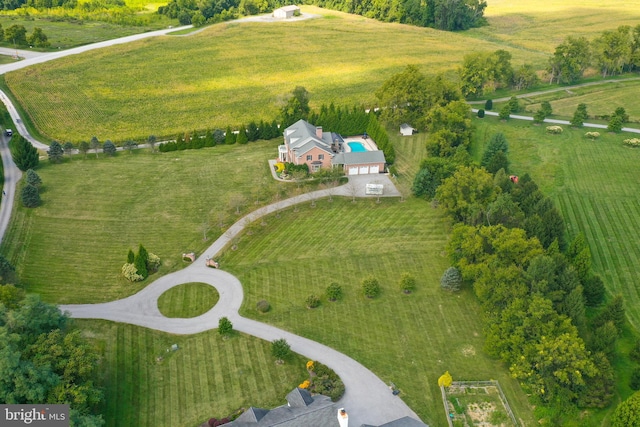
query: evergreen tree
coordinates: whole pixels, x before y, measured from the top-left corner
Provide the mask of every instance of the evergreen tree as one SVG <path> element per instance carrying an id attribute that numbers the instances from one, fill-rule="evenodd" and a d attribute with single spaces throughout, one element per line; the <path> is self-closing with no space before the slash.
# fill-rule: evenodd
<path id="1" fill-rule="evenodd" d="M 127 257 L 127 263 L 132 264 L 133 264 L 135 260 L 135 255 L 134 253 L 130 248 Z"/>
<path id="2" fill-rule="evenodd" d="M 545 117 L 547 117 L 553 114 L 552 106 L 551 105 L 549 101 L 543 101 L 541 104 L 541 109 L 544 113 Z"/>
<path id="3" fill-rule="evenodd" d="M 106 155 L 111 156 L 111 157 L 115 155 L 116 151 L 116 147 L 114 143 L 110 140 L 106 140 L 103 146 L 103 151 Z"/>
<path id="4" fill-rule="evenodd" d="M 15 147 L 12 151 L 14 161 L 16 165 L 21 171 L 25 171 L 29 169 L 35 169 L 39 163 L 39 158 L 37 150 L 33 145 L 21 135 L 18 134 L 13 137 L 11 143 Z"/>
<path id="5" fill-rule="evenodd" d="M 459 291 L 461 287 L 462 283 L 462 278 L 460 272 L 457 268 L 453 267 L 448 267 L 441 278 L 440 282 L 442 289 L 454 292 Z"/>
<path id="6" fill-rule="evenodd" d="M 494 155 L 500 151 L 504 154 L 508 154 L 508 144 L 505 135 L 501 132 L 493 134 L 483 153 L 483 156 L 481 161 L 481 165 L 485 167 L 488 165 Z M 499 168 L 497 170 L 492 173 L 496 173 Z"/>
<path id="7" fill-rule="evenodd" d="M 612 116 L 609 122 L 608 121 L 607 129 L 609 132 L 613 132 L 618 133 L 622 131 L 622 119 L 618 116 L 613 115 L 615 116 Z"/>
<path id="8" fill-rule="evenodd" d="M 49 160 L 50 161 L 54 163 L 58 163 L 62 160 L 64 153 L 63 147 L 61 145 L 58 141 L 52 141 L 52 143 L 50 144 L 48 152 L 47 152 Z"/>
<path id="9" fill-rule="evenodd" d="M 594 307 L 599 305 L 603 302 L 605 294 L 605 289 L 604 284 L 600 276 L 596 275 L 590 275 L 584 282 L 584 291 L 585 301 L 587 306 Z"/>
<path id="10" fill-rule="evenodd" d="M 27 169 L 25 179 L 27 184 L 32 186 L 39 187 L 42 183 L 42 181 L 39 175 L 32 169 Z"/>
<path id="11" fill-rule="evenodd" d="M 520 108 L 519 101 L 517 97 L 516 96 L 512 96 L 509 101 L 508 103 L 511 113 L 515 113 L 519 112 Z"/>
<path id="12" fill-rule="evenodd" d="M 75 148 L 73 143 L 68 141 L 66 141 L 63 147 L 64 153 L 68 155 L 70 157 L 73 152 L 74 148 Z"/>
<path id="13" fill-rule="evenodd" d="M 578 104 L 578 105 L 570 122 L 571 125 L 575 127 L 582 127 L 584 122 L 588 117 L 587 112 L 587 108 L 586 104 L 582 103 Z"/>
<path id="14" fill-rule="evenodd" d="M 256 125 L 255 121 L 251 121 L 248 126 L 247 129 L 247 137 L 248 141 L 252 142 L 258 140 L 260 136 L 260 131 L 257 124 Z"/>
<path id="15" fill-rule="evenodd" d="M 234 133 L 233 132 L 230 126 L 228 126 L 225 133 L 225 138 L 224 143 L 228 145 L 237 143 L 236 142 L 236 134 Z"/>
<path id="16" fill-rule="evenodd" d="M 484 109 L 488 111 L 490 111 L 493 107 L 493 103 L 492 99 L 488 99 L 485 101 L 485 105 Z"/>
<path id="17" fill-rule="evenodd" d="M 236 142 L 239 144 L 247 144 L 248 142 L 248 136 L 244 124 L 242 124 L 236 138 Z"/>
<path id="18" fill-rule="evenodd" d="M 510 118 L 511 110 L 511 106 L 508 104 L 507 104 L 500 110 L 499 115 L 499 119 L 502 120 L 507 120 Z"/>
<path id="19" fill-rule="evenodd" d="M 213 137 L 216 145 L 220 145 L 225 143 L 225 132 L 221 129 L 215 129 L 213 133 Z"/>
<path id="20" fill-rule="evenodd" d="M 28 208 L 35 208 L 41 204 L 41 200 L 38 188 L 32 185 L 27 185 L 22 188 L 21 194 L 21 199 L 24 206 Z"/>
<path id="21" fill-rule="evenodd" d="M 535 124 L 539 124 L 543 123 L 546 117 L 543 109 L 538 109 L 535 113 L 533 117 L 533 121 Z"/>
<path id="22" fill-rule="evenodd" d="M 144 279 L 148 277 L 148 272 L 145 260 L 139 254 L 135 256 L 134 263 L 135 268 L 136 266 L 137 274 L 139 274 Z"/>

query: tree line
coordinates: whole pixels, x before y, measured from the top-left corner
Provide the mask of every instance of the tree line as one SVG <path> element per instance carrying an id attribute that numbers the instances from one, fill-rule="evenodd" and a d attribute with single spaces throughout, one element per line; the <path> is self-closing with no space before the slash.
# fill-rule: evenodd
<path id="1" fill-rule="evenodd" d="M 624 72 L 640 70 L 640 23 L 634 27 L 621 26 L 614 30 L 606 30 L 590 41 L 585 37 L 568 36 L 561 44 L 556 47 L 553 54 L 549 59 L 547 68 L 544 70 L 550 83 L 567 84 L 575 83 L 583 77 L 586 70 L 590 67 L 596 68 L 604 78 Z M 465 55 L 458 71 L 462 91 L 465 96 L 483 96 L 501 88 L 511 88 L 517 90 L 527 89 L 539 83 L 538 71 L 531 65 L 526 63 L 517 68 L 512 67 L 511 54 L 503 50 L 492 52 L 476 52 Z"/>
<path id="2" fill-rule="evenodd" d="M 604 407 L 610 404 L 615 392 L 615 379 L 611 363 L 615 353 L 615 344 L 625 321 L 622 297 L 618 296 L 605 305 L 605 289 L 602 279 L 591 270 L 591 251 L 580 233 L 568 242 L 562 217 L 550 198 L 545 196 L 528 175 L 518 177 L 509 174 L 508 142 L 502 133 L 494 134 L 486 146 L 479 164 L 473 161 L 468 151 L 471 140 L 470 107 L 463 102 L 462 90 L 441 77 L 429 78 L 411 66 L 386 81 L 376 94 L 381 103 L 381 117 L 389 124 L 409 122 L 429 132 L 426 157 L 413 181 L 412 192 L 440 207 L 455 225 L 446 250 L 453 267 L 459 272 L 463 287 L 473 290 L 482 307 L 486 352 L 507 365 L 512 375 L 519 380 L 535 404 L 547 408 L 554 425 L 561 424 L 565 417 L 575 417 L 578 408 Z M 587 309 L 595 313 L 587 318 Z"/>
<path id="3" fill-rule="evenodd" d="M 450 31 L 464 30 L 485 24 L 484 11 L 487 5 L 484 0 L 392 0 L 388 1 L 372 0 L 311 0 L 305 3 L 326 8 L 364 16 L 386 22 L 397 22 L 426 27 L 430 27 Z M 198 26 L 236 18 L 241 15 L 254 15 L 260 13 L 270 12 L 279 7 L 295 3 L 290 0 L 206 0 L 198 2 L 191 0 L 170 0 L 168 4 L 159 8 L 158 13 L 174 19 L 178 19 L 181 24 L 191 24 Z"/>

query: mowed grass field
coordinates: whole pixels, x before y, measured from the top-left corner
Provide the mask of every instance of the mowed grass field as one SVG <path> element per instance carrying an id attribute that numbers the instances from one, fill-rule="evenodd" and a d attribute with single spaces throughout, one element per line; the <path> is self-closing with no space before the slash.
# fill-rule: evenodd
<path id="1" fill-rule="evenodd" d="M 299 84 L 311 93 L 312 107 L 333 102 L 337 105 L 376 105 L 374 93 L 386 79 L 413 63 L 428 74 L 446 73 L 453 77 L 465 54 L 476 51 L 509 50 L 512 54 L 515 67 L 526 61 L 543 70 L 549 55 L 561 40 L 554 40 L 548 34 L 574 34 L 579 31 L 593 35 L 625 23 L 632 24 L 640 17 L 640 1 L 595 9 L 581 3 L 565 1 L 562 12 L 555 8 L 549 13 L 536 4 L 526 18 L 528 26 L 520 25 L 525 5 L 512 12 L 505 2 L 490 3 L 488 9 L 490 26 L 462 33 L 452 33 L 398 24 L 382 23 L 361 17 L 306 6 L 303 12 L 321 14 L 321 18 L 295 22 L 273 23 L 221 23 L 191 36 L 168 36 L 86 53 L 11 73 L 6 76 L 6 82 L 39 130 L 47 138 L 76 142 L 89 139 L 94 135 L 103 140 L 145 139 L 148 135 L 173 136 L 187 130 L 246 125 L 251 120 L 271 120 L 276 117 L 284 98 Z M 536 34 L 537 45 L 528 45 L 532 33 Z"/>
<path id="2" fill-rule="evenodd" d="M 107 427 L 195 427 L 213 417 L 220 419 L 230 415 L 239 409 L 251 406 L 270 408 L 285 404 L 285 395 L 309 376 L 305 368 L 306 359 L 296 355 L 283 365 L 276 365 L 271 353 L 270 343 L 242 334 L 234 334 L 232 338 L 223 340 L 216 330 L 188 336 L 177 336 L 135 326 L 103 321 L 83 320 L 77 322 L 86 334 L 105 354 L 100 370 L 104 373 L 105 391 L 103 414 Z M 167 351 L 174 343 L 180 348 L 176 351 Z"/>
<path id="3" fill-rule="evenodd" d="M 173 287 L 163 293 L 157 301 L 158 309 L 164 316 L 172 318 L 189 318 L 196 317 L 209 311 L 219 300 L 219 295 L 216 289 L 208 284 L 202 283 L 187 283 Z"/>
<path id="4" fill-rule="evenodd" d="M 306 202 L 297 212 L 293 209 L 267 219 L 268 226 L 240 239 L 237 250 L 226 252 L 221 259 L 223 265 L 242 281 L 245 294 L 242 314 L 280 327 L 330 346 L 358 360 L 387 382 L 393 382 L 401 391 L 400 396 L 431 426 L 446 426 L 437 380 L 447 369 L 458 380 L 498 379 L 506 390 L 511 404 L 525 425 L 532 425 L 533 419 L 524 395 L 515 381 L 511 380 L 506 369 L 484 354 L 480 309 L 471 291 L 453 294 L 440 290 L 439 279 L 449 263 L 444 253 L 448 227 L 440 212 L 425 201 L 411 198 L 402 203 L 397 199 L 384 200 L 379 204 L 374 200 L 359 200 L 354 204 L 347 197 L 333 200 L 320 200 L 314 208 Z M 360 282 L 371 275 L 378 279 L 382 288 L 382 296 L 369 301 L 362 295 Z M 411 273 L 417 279 L 417 290 L 406 296 L 397 285 L 403 272 Z M 344 297 L 336 302 L 328 302 L 323 293 L 332 281 L 342 285 Z M 311 293 L 322 297 L 320 308 L 307 309 L 305 300 Z M 255 309 L 256 301 L 266 299 L 273 308 L 266 314 L 258 314 Z"/>
<path id="5" fill-rule="evenodd" d="M 29 291 L 39 293 L 47 301 L 61 303 L 83 303 L 109 301 L 133 294 L 160 275 L 184 267 L 181 254 L 192 250 L 199 254 L 233 222 L 240 216 L 270 201 L 275 192 L 296 189 L 293 184 L 276 183 L 270 175 L 267 159 L 275 157 L 279 141 L 261 142 L 246 145 L 220 146 L 199 150 L 151 154 L 149 149 L 134 150 L 132 154 L 120 153 L 115 157 L 77 156 L 58 165 L 43 161 L 37 171 L 44 183 L 40 193 L 44 204 L 36 209 L 26 209 L 16 203 L 11 223 L 2 243 L 2 253 L 17 267 L 19 276 Z M 136 252 L 139 244 L 160 257 L 162 262 L 159 272 L 142 282 L 131 283 L 122 277 L 121 270 L 130 248 Z"/>
<path id="6" fill-rule="evenodd" d="M 494 132 L 503 132 L 508 139 L 512 173 L 519 174 L 528 172 L 545 192 L 554 198 L 566 221 L 568 238 L 572 238 L 579 232 L 583 232 L 591 250 L 594 270 L 603 276 L 609 295 L 623 294 L 628 319 L 637 331 L 640 327 L 640 293 L 636 284 L 640 282 L 640 249 L 637 244 L 640 240 L 640 201 L 637 196 L 640 186 L 637 176 L 637 166 L 640 161 L 640 150 L 623 147 L 622 140 L 636 135 L 602 133 L 599 139 L 592 141 L 582 137 L 588 129 L 574 129 L 565 125 L 562 135 L 550 135 L 545 133 L 545 126 L 534 126 L 529 123 L 511 120 L 506 124 L 491 118 L 474 119 L 480 141 L 487 141 Z"/>

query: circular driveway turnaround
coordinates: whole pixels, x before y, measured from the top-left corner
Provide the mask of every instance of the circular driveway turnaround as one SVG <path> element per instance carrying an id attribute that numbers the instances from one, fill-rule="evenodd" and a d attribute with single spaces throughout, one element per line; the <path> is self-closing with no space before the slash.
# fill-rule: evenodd
<path id="1" fill-rule="evenodd" d="M 217 328 L 220 317 L 227 317 L 233 323 L 234 329 L 268 341 L 284 338 L 290 344 L 292 351 L 331 367 L 345 383 L 345 394 L 339 403 L 348 410 L 351 423 L 356 426 L 367 424 L 379 425 L 407 416 L 416 419 L 420 419 L 399 397 L 392 394 L 388 386 L 367 368 L 349 357 L 327 346 L 266 324 L 240 316 L 238 312 L 243 300 L 243 292 L 241 282 L 229 272 L 204 266 L 206 258 L 215 256 L 238 234 L 243 230 L 245 225 L 263 216 L 296 204 L 333 195 L 351 195 L 352 191 L 345 185 L 337 188 L 315 191 L 263 207 L 243 217 L 218 239 L 192 264 L 182 270 L 161 277 L 136 294 L 120 300 L 99 304 L 61 305 L 60 309 L 70 314 L 73 318 L 102 319 L 131 324 L 175 334 L 193 334 Z M 215 287 L 220 295 L 218 303 L 208 312 L 197 317 L 185 319 L 167 318 L 159 312 L 156 301 L 165 291 L 175 286 L 190 282 L 203 282 Z M 374 176 L 377 181 L 385 181 L 386 177 Z M 394 188 L 389 180 L 385 187 Z"/>

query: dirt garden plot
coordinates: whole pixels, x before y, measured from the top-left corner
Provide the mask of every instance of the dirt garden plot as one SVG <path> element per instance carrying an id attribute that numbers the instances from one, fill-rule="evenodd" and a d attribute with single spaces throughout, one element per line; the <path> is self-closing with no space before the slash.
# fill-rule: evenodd
<path id="1" fill-rule="evenodd" d="M 453 382 L 450 387 L 442 387 L 443 402 L 446 410 L 450 427 L 517 427 L 518 424 L 497 381 L 480 381 L 478 382 Z"/>

